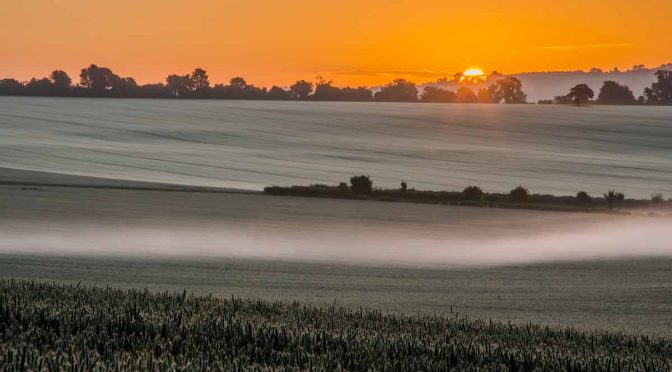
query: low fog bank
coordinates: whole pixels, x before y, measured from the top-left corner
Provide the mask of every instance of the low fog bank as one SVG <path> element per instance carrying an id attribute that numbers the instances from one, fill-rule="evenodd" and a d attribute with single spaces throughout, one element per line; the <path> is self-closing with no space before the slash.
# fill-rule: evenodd
<path id="1" fill-rule="evenodd" d="M 314 226 L 304 222 L 292 225 L 288 221 L 282 229 L 265 226 L 189 227 L 184 228 L 152 226 L 104 226 L 64 224 L 33 225 L 28 229 L 5 229 L 0 236 L 0 253 L 9 254 L 70 255 L 132 257 L 217 258 L 241 258 L 376 265 L 415 266 L 488 266 L 635 257 L 672 256 L 672 241 L 668 240 L 672 218 L 642 218 L 621 219 L 586 225 L 588 227 L 545 231 L 537 229 L 514 236 L 496 236 L 486 232 L 471 236 L 443 234 L 428 234 L 426 229 L 415 229 L 411 227 L 391 226 L 386 229 L 351 229 L 344 225 L 327 228 Z"/>

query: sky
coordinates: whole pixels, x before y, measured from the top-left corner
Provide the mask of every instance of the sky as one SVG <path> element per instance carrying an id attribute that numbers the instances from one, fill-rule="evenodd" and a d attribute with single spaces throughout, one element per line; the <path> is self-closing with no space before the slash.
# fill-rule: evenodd
<path id="1" fill-rule="evenodd" d="M 593 67 L 627 69 L 638 63 L 653 67 L 672 61 L 672 33 L 669 29 L 672 10 L 669 0 L 581 0 L 482 0 L 478 1 L 424 0 L 337 0 L 126 0 L 104 1 L 84 0 L 0 0 L 0 77 L 13 77 L 21 80 L 48 75 L 54 69 L 64 69 L 77 82 L 80 68 L 91 63 L 110 68 L 120 76 L 131 76 L 141 83 L 160 82 L 170 73 L 186 74 L 197 67 L 207 69 L 211 82 L 227 82 L 231 77 L 242 76 L 249 82 L 260 86 L 287 85 L 298 79 L 315 80 L 318 75 L 331 80 L 337 85 L 378 85 L 400 77 L 420 82 L 429 81 L 474 67 L 505 73 L 589 69 Z"/>

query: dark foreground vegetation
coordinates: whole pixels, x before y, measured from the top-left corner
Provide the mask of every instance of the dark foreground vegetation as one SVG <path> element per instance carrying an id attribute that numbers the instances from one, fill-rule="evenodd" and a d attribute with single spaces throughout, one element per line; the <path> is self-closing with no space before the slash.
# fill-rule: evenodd
<path id="1" fill-rule="evenodd" d="M 545 194 L 531 194 L 527 188 L 520 186 L 515 187 L 508 193 L 487 193 L 477 186 L 469 186 L 461 191 L 430 191 L 409 189 L 407 183 L 402 181 L 399 189 L 388 189 L 374 188 L 371 178 L 363 175 L 350 178 L 350 185 L 343 182 L 336 186 L 317 184 L 306 186 L 269 186 L 264 189 L 264 193 L 273 195 L 315 197 L 407 202 L 434 204 L 447 204 L 463 206 L 507 208 L 557 211 L 580 212 L 608 211 L 628 209 L 646 209 L 651 213 L 655 213 L 652 209 L 667 211 L 672 210 L 672 200 L 665 200 L 662 194 L 653 194 L 650 199 L 626 199 L 624 194 L 610 189 L 602 195 L 594 197 L 584 191 L 580 191 L 574 196 L 560 196 Z"/>
<path id="2" fill-rule="evenodd" d="M 541 370 L 594 371 L 666 371 L 672 369 L 672 341 L 667 339 L 526 325 L 516 325 L 469 319 L 460 316 L 400 315 L 364 310 L 351 310 L 334 306 L 319 307 L 290 303 L 274 303 L 257 300 L 224 299 L 169 293 L 158 294 L 142 291 L 2 280 L 0 284 L 0 366 L 6 371 L 35 370 L 290 370 L 303 369 L 326 370 L 500 370 L 523 371 Z"/>
<path id="3" fill-rule="evenodd" d="M 430 83 L 420 87 L 413 82 L 403 79 L 397 79 L 383 86 L 374 89 L 369 87 L 336 87 L 331 80 L 318 77 L 315 82 L 299 80 L 285 89 L 274 84 L 270 89 L 249 84 L 243 77 L 234 77 L 226 84 L 212 84 L 205 69 L 197 68 L 186 74 L 172 74 L 166 77 L 165 82 L 139 85 L 133 77 L 123 77 L 116 74 L 109 68 L 91 64 L 81 70 L 78 84 L 63 70 L 54 70 L 48 77 L 36 78 L 23 82 L 10 78 L 0 79 L 0 95 L 19 96 L 92 97 L 127 98 L 171 98 L 272 100 L 393 102 L 527 104 L 527 96 L 523 90 L 522 82 L 518 78 L 493 72 L 487 76 L 466 76 L 460 72 L 451 78 L 438 79 L 437 83 L 448 84 L 453 90 Z M 650 88 L 646 88 L 643 95 L 636 99 L 630 88 L 613 81 L 605 81 L 596 101 L 591 101 L 595 93 L 585 84 L 579 84 L 566 95 L 556 97 L 552 100 L 540 100 L 540 104 L 571 103 L 579 105 L 583 102 L 614 105 L 629 105 L 638 104 L 667 105 L 672 104 L 672 71 L 664 70 L 662 66 L 655 74 L 657 80 Z"/>

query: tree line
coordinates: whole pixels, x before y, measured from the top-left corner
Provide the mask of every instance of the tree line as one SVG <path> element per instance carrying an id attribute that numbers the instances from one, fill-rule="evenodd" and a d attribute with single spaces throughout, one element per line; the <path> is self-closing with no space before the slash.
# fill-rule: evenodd
<path id="1" fill-rule="evenodd" d="M 68 74 L 61 70 L 55 70 L 47 77 L 22 82 L 9 78 L 0 80 L 0 95 L 137 98 L 243 99 L 262 100 L 364 101 L 397 102 L 464 103 L 496 103 L 519 104 L 527 103 L 527 97 L 522 88 L 522 82 L 516 77 L 500 75 L 486 87 L 481 87 L 477 84 L 464 84 L 454 91 L 433 86 L 425 86 L 422 90 L 413 82 L 403 79 L 397 79 L 375 91 L 366 87 L 335 87 L 332 81 L 319 78 L 315 83 L 304 80 L 295 81 L 287 90 L 275 85 L 269 89 L 249 84 L 243 77 L 234 77 L 226 84 L 212 84 L 205 69 L 197 68 L 187 75 L 171 74 L 161 83 L 139 85 L 132 77 L 121 77 L 108 68 L 92 64 L 81 70 L 78 83 L 74 83 Z M 656 74 L 657 79 L 637 100 L 629 87 L 613 81 L 605 81 L 596 102 L 607 104 L 672 104 L 672 71 L 660 70 Z M 594 93 L 585 83 L 575 86 L 567 95 L 557 97 L 553 100 L 542 100 L 537 103 L 580 103 L 593 99 Z"/>
<path id="2" fill-rule="evenodd" d="M 619 105 L 672 105 L 672 71 L 664 70 L 659 70 L 655 73 L 656 81 L 652 83 L 650 87 L 645 88 L 642 95 L 636 98 L 632 90 L 626 85 L 610 80 L 604 82 L 594 103 L 600 104 Z M 540 104 L 576 104 L 577 106 L 584 102 L 590 102 L 595 96 L 594 91 L 586 84 L 579 84 L 569 90 L 568 94 L 560 96 L 556 96 L 553 100 L 541 100 L 537 102 Z"/>
<path id="3" fill-rule="evenodd" d="M 0 95 L 51 96 L 138 98 L 243 99 L 339 101 L 424 102 L 451 102 L 526 103 L 526 96 L 522 91 L 522 84 L 518 79 L 511 77 L 504 77 L 486 89 L 482 89 L 476 92 L 465 86 L 454 92 L 434 87 L 426 87 L 422 93 L 414 83 L 404 79 L 395 80 L 376 91 L 366 87 L 335 87 L 332 81 L 319 77 L 315 83 L 304 80 L 298 80 L 287 89 L 274 85 L 270 89 L 254 86 L 241 77 L 234 77 L 226 84 L 211 84 L 208 74 L 204 69 L 196 68 L 191 73 L 182 75 L 174 74 L 168 75 L 163 83 L 139 85 L 132 77 L 121 77 L 108 68 L 93 64 L 81 70 L 77 84 L 63 70 L 55 70 L 48 77 L 22 82 L 15 79 L 0 79 Z"/>

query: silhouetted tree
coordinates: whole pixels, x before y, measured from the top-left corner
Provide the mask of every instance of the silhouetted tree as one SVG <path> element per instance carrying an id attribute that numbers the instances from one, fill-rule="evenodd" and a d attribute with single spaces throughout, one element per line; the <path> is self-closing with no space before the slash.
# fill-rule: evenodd
<path id="1" fill-rule="evenodd" d="M 587 192 L 583 191 L 579 191 L 576 195 L 576 198 L 578 202 L 582 204 L 586 204 L 590 202 L 591 201 L 591 197 L 590 196 Z"/>
<path id="2" fill-rule="evenodd" d="M 313 95 L 313 99 L 320 101 L 337 101 L 342 99 L 340 89 L 336 87 L 332 86 L 333 81 L 329 80 L 320 79 L 315 85 L 315 89 Z"/>
<path id="3" fill-rule="evenodd" d="M 166 87 L 171 97 L 183 97 L 189 95 L 191 83 L 189 75 L 174 75 L 169 75 L 166 79 Z"/>
<path id="4" fill-rule="evenodd" d="M 608 206 L 609 209 L 613 209 L 616 204 L 620 203 L 625 199 L 624 194 L 620 193 L 617 192 L 613 190 L 609 190 L 608 192 L 603 195 L 606 202 L 607 202 Z"/>
<path id="5" fill-rule="evenodd" d="M 128 77 L 126 78 L 122 78 L 118 76 L 113 74 L 110 83 L 110 94 L 117 97 L 131 97 L 135 96 L 137 92 L 138 86 L 136 82 L 133 78 Z"/>
<path id="6" fill-rule="evenodd" d="M 313 84 L 304 80 L 300 80 L 290 86 L 290 94 L 291 98 L 295 99 L 304 100 L 308 98 L 313 89 Z"/>
<path id="7" fill-rule="evenodd" d="M 241 77 L 235 77 L 230 80 L 229 86 L 234 90 L 241 91 L 241 92 L 245 90 L 248 86 L 248 85 L 245 79 Z"/>
<path id="8" fill-rule="evenodd" d="M 562 96 L 555 96 L 553 102 L 557 104 L 569 104 L 573 103 L 571 98 L 569 96 L 565 95 L 560 95 Z"/>
<path id="9" fill-rule="evenodd" d="M 629 87 L 622 85 L 617 82 L 613 81 L 605 81 L 602 86 L 598 95 L 597 102 L 603 104 L 634 104 L 637 102 L 632 91 Z"/>
<path id="10" fill-rule="evenodd" d="M 496 103 L 491 94 L 491 90 L 486 88 L 481 88 L 478 90 L 477 97 L 477 102 L 480 103 Z"/>
<path id="11" fill-rule="evenodd" d="M 453 91 L 447 90 L 432 86 L 426 86 L 424 89 L 420 99 L 421 102 L 436 103 L 451 103 L 456 101 L 457 95 Z"/>
<path id="12" fill-rule="evenodd" d="M 67 73 L 61 70 L 54 70 L 49 77 L 53 85 L 54 93 L 57 95 L 67 95 L 71 89 L 72 81 L 70 77 L 69 77 Z"/>
<path id="13" fill-rule="evenodd" d="M 463 189 L 462 194 L 465 199 L 475 201 L 480 201 L 482 196 L 483 196 L 483 191 L 477 186 L 473 186 L 473 185 L 467 187 Z"/>
<path id="14" fill-rule="evenodd" d="M 400 185 L 400 190 L 402 194 L 405 194 L 407 190 L 407 183 L 404 181 L 402 181 Z"/>
<path id="15" fill-rule="evenodd" d="M 651 202 L 654 204 L 660 204 L 664 202 L 664 196 L 660 193 L 656 193 L 651 195 Z"/>
<path id="16" fill-rule="evenodd" d="M 373 183 L 368 176 L 360 175 L 362 176 L 355 176 L 350 179 L 351 186 L 351 190 L 353 194 L 362 195 L 367 195 L 371 193 L 373 189 Z"/>
<path id="17" fill-rule="evenodd" d="M 210 86 L 209 78 L 206 71 L 200 68 L 196 68 L 189 77 L 189 90 L 193 92 L 195 96 L 200 97 L 207 96 Z"/>
<path id="18" fill-rule="evenodd" d="M 90 66 L 82 69 L 80 75 L 80 85 L 95 92 L 100 93 L 111 88 L 112 81 L 115 76 L 109 68 L 99 67 L 92 63 Z"/>
<path id="19" fill-rule="evenodd" d="M 229 85 L 216 84 L 211 90 L 211 95 L 213 98 L 234 99 L 248 99 L 252 100 L 261 99 L 273 99 L 268 96 L 268 93 L 265 88 L 260 88 L 246 82 L 246 80 L 241 77 L 233 77 L 230 81 Z"/>
<path id="20" fill-rule="evenodd" d="M 457 102 L 462 103 L 476 103 L 478 102 L 478 98 L 470 88 L 463 86 L 457 90 Z"/>
<path id="21" fill-rule="evenodd" d="M 367 102 L 373 100 L 373 92 L 369 89 L 365 87 L 361 87 L 353 88 L 349 87 L 340 88 L 341 96 L 341 100 L 346 101 L 360 101 Z"/>
<path id="22" fill-rule="evenodd" d="M 382 89 L 374 94 L 374 98 L 376 101 L 387 102 L 417 102 L 418 98 L 418 91 L 416 85 L 412 82 L 402 79 L 397 79 L 380 88 Z"/>
<path id="23" fill-rule="evenodd" d="M 522 82 L 518 79 L 514 77 L 506 77 L 496 81 L 496 83 L 490 86 L 488 90 L 492 99 L 495 103 L 503 102 L 509 104 L 522 104 L 526 103 L 527 95 L 522 90 Z"/>
<path id="24" fill-rule="evenodd" d="M 579 84 L 572 88 L 571 87 L 569 94 L 566 96 L 571 100 L 579 107 L 582 101 L 586 101 L 594 97 L 594 93 L 592 89 L 585 84 Z"/>
<path id="25" fill-rule="evenodd" d="M 518 202 L 526 202 L 529 196 L 529 191 L 525 188 L 522 186 L 517 186 L 517 187 L 511 190 L 509 194 L 510 197 L 513 201 Z"/>
<path id="26" fill-rule="evenodd" d="M 7 78 L 0 80 L 0 95 L 20 95 L 24 94 L 24 86 L 20 82 L 15 79 Z"/>
<path id="27" fill-rule="evenodd" d="M 644 97 L 647 104 L 663 104 L 667 105 L 672 104 L 672 71 L 664 70 L 659 70 L 655 73 L 657 80 L 656 82 L 652 83 L 651 87 L 647 87 L 644 91 Z"/>
<path id="28" fill-rule="evenodd" d="M 268 98 L 272 100 L 286 100 L 291 98 L 290 93 L 279 87 L 274 85 L 268 92 Z"/>
<path id="29" fill-rule="evenodd" d="M 349 194 L 350 192 L 350 188 L 345 182 L 341 182 L 337 187 L 337 194 L 341 196 L 344 196 Z"/>
<path id="30" fill-rule="evenodd" d="M 44 78 L 40 79 L 33 78 L 26 84 L 25 88 L 26 94 L 30 95 L 39 96 L 48 96 L 52 95 L 54 91 L 54 87 L 52 82 L 48 78 Z"/>

